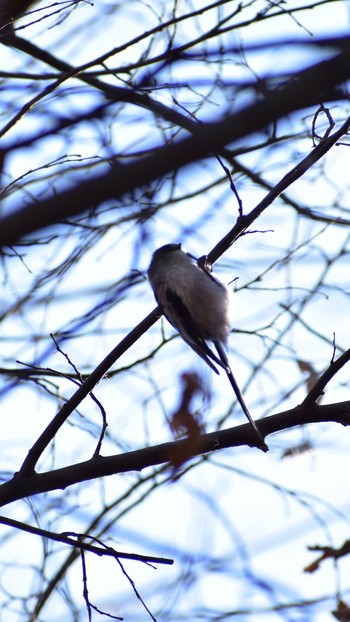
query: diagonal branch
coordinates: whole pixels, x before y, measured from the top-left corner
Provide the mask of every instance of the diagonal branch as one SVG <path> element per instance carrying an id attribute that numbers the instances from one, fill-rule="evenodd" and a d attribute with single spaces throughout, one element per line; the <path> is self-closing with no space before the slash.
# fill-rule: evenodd
<path id="1" fill-rule="evenodd" d="M 293 183 L 297 180 L 310 168 L 326 154 L 340 139 L 345 134 L 350 130 L 350 116 L 346 120 L 337 131 L 323 140 L 302 160 L 277 183 L 257 206 L 247 215 L 239 217 L 235 225 L 220 241 L 208 255 L 209 262 L 214 263 L 233 243 L 261 214 L 265 209 L 271 205 L 273 201 Z"/>
<path id="2" fill-rule="evenodd" d="M 36 465 L 43 452 L 70 415 L 75 409 L 92 390 L 118 358 L 130 348 L 145 331 L 149 329 L 161 315 L 160 309 L 157 307 L 145 318 L 112 350 L 79 387 L 73 395 L 63 406 L 38 439 L 29 451 L 27 456 L 20 470 L 21 473 L 27 476 L 33 473 Z"/>
<path id="3" fill-rule="evenodd" d="M 170 565 L 174 563 L 172 559 L 155 556 L 143 555 L 135 553 L 128 553 L 116 550 L 112 547 L 108 546 L 97 546 L 83 540 L 83 538 L 93 538 L 84 534 L 68 533 L 58 533 L 41 528 L 4 516 L 0 516 L 0 524 L 44 538 L 65 544 L 78 549 L 91 552 L 101 557 L 104 556 L 137 561 L 149 564 L 153 563 L 166 564 Z"/>
<path id="4" fill-rule="evenodd" d="M 332 360 L 329 366 L 313 386 L 312 388 L 304 400 L 302 404 L 306 408 L 315 403 L 318 398 L 324 394 L 324 390 L 326 386 L 329 382 L 340 370 L 350 359 L 350 349 L 348 349 L 336 360 Z"/>
<path id="5" fill-rule="evenodd" d="M 267 125 L 292 112 L 315 104 L 321 99 L 326 100 L 334 95 L 333 89 L 347 79 L 350 74 L 350 45 L 340 53 L 307 69 L 294 79 L 278 89 L 269 92 L 263 101 L 259 101 L 235 114 L 215 122 L 196 126 L 192 136 L 169 145 L 158 148 L 150 155 L 126 165 L 115 164 L 106 174 L 80 183 L 68 190 L 56 194 L 49 199 L 20 208 L 10 215 L 0 220 L 0 246 L 14 244 L 26 235 L 54 224 L 65 218 L 85 212 L 93 206 L 109 199 L 119 199 L 128 193 L 190 163 L 209 156 L 214 151 L 220 151 L 222 147 L 263 128 Z M 344 132 L 349 128 L 349 120 Z"/>

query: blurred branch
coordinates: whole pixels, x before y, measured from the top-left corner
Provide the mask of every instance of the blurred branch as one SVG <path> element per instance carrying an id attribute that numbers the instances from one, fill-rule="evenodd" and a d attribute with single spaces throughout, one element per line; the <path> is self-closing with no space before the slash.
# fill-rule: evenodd
<path id="1" fill-rule="evenodd" d="M 2 0 L 0 10 L 0 29 L 1 35 L 5 34 L 8 30 L 12 31 L 12 26 L 15 20 L 26 13 L 35 3 L 38 0 Z"/>
<path id="2" fill-rule="evenodd" d="M 214 263 L 233 243 L 261 214 L 282 192 L 298 179 L 310 168 L 328 152 L 350 128 L 350 116 L 338 130 L 323 140 L 302 160 L 277 183 L 257 206 L 248 214 L 239 218 L 234 226 L 218 243 L 208 256 L 210 263 Z"/>
<path id="3" fill-rule="evenodd" d="M 126 194 L 195 161 L 207 157 L 215 151 L 220 152 L 222 147 L 263 128 L 293 111 L 310 106 L 333 97 L 333 89 L 350 77 L 350 44 L 341 52 L 299 73 L 292 81 L 268 93 L 263 100 L 259 101 L 235 114 L 214 123 L 199 125 L 187 119 L 193 133 L 190 137 L 157 149 L 149 156 L 140 158 L 128 165 L 114 164 L 108 173 L 78 184 L 71 189 L 56 194 L 49 199 L 29 205 L 0 220 L 0 246 L 15 244 L 25 235 L 55 224 L 64 218 L 84 212 L 93 206 L 109 199 L 120 199 Z M 291 179 L 287 176 L 266 200 L 269 205 L 276 196 L 329 150 L 350 127 L 348 119 L 339 130 L 320 143 L 311 153 L 308 160 L 302 160 L 302 168 L 293 169 Z M 266 204 L 261 204 L 247 217 L 248 220 L 238 225 L 241 231 L 253 221 L 265 208 Z M 236 230 L 229 232 L 230 240 L 225 239 L 225 243 L 232 243 L 232 235 L 236 235 Z M 139 94 L 133 92 L 135 104 Z"/>

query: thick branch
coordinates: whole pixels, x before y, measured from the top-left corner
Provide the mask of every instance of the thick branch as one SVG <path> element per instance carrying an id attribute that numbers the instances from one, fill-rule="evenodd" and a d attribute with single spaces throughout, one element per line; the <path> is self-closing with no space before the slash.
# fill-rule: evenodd
<path id="1" fill-rule="evenodd" d="M 223 449 L 246 445 L 254 446 L 256 439 L 249 423 L 237 427 L 202 435 L 197 451 L 188 456 L 188 450 L 187 439 L 171 442 L 126 453 L 121 455 L 93 458 L 87 461 L 45 473 L 32 475 L 18 474 L 10 481 L 3 484 L 0 488 L 0 502 L 1 506 L 32 495 L 65 488 L 83 481 L 91 480 L 100 477 L 133 471 L 140 471 L 146 468 L 169 463 L 172 455 L 183 447 L 187 457 L 192 457 Z M 346 426 L 350 425 L 350 401 L 320 406 L 314 404 L 306 408 L 302 405 L 287 411 L 282 412 L 260 420 L 256 423 L 263 437 L 276 432 L 311 423 L 330 422 L 336 422 Z"/>
<path id="2" fill-rule="evenodd" d="M 190 137 L 154 151 L 150 156 L 138 160 L 128 165 L 115 165 L 109 172 L 94 179 L 83 182 L 69 190 L 56 194 L 49 199 L 26 206 L 0 221 L 0 246 L 15 244 L 25 235 L 57 223 L 63 219 L 84 212 L 93 206 L 112 198 L 117 199 L 138 187 L 144 186 L 174 170 L 205 157 L 227 145 L 262 128 L 293 111 L 307 107 L 330 96 L 335 86 L 345 81 L 350 75 L 350 47 L 346 49 L 329 60 L 316 64 L 282 87 L 268 94 L 264 99 L 237 113 L 216 123 L 200 124 L 196 133 Z"/>

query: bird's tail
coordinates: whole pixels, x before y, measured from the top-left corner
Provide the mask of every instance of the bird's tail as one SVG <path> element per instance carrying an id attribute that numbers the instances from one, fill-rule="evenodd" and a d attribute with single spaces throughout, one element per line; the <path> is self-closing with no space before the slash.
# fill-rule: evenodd
<path id="1" fill-rule="evenodd" d="M 214 343 L 220 358 L 223 364 L 230 383 L 234 391 L 238 401 L 243 411 L 252 427 L 253 427 L 257 437 L 258 437 L 258 448 L 265 452 L 268 451 L 268 447 L 265 442 L 254 420 L 253 420 L 249 410 L 245 402 L 242 394 L 236 381 L 229 363 L 227 355 L 221 343 L 216 341 Z"/>

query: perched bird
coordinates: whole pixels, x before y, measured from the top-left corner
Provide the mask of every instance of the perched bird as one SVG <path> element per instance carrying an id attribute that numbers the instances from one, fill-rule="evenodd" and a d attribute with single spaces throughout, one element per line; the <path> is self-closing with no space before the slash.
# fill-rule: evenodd
<path id="1" fill-rule="evenodd" d="M 181 244 L 167 244 L 154 251 L 148 271 L 148 277 L 156 299 L 166 318 L 179 333 L 184 340 L 215 372 L 219 373 L 216 365 L 224 369 L 243 411 L 254 429 L 258 440 L 258 447 L 264 451 L 269 450 L 250 414 L 230 367 L 226 352 L 227 340 L 230 327 L 229 316 L 229 307 L 230 297 L 226 286 L 213 276 L 209 270 L 201 267 L 193 261 L 194 257 L 181 249 Z M 208 341 L 214 344 L 217 354 L 208 347 Z"/>

